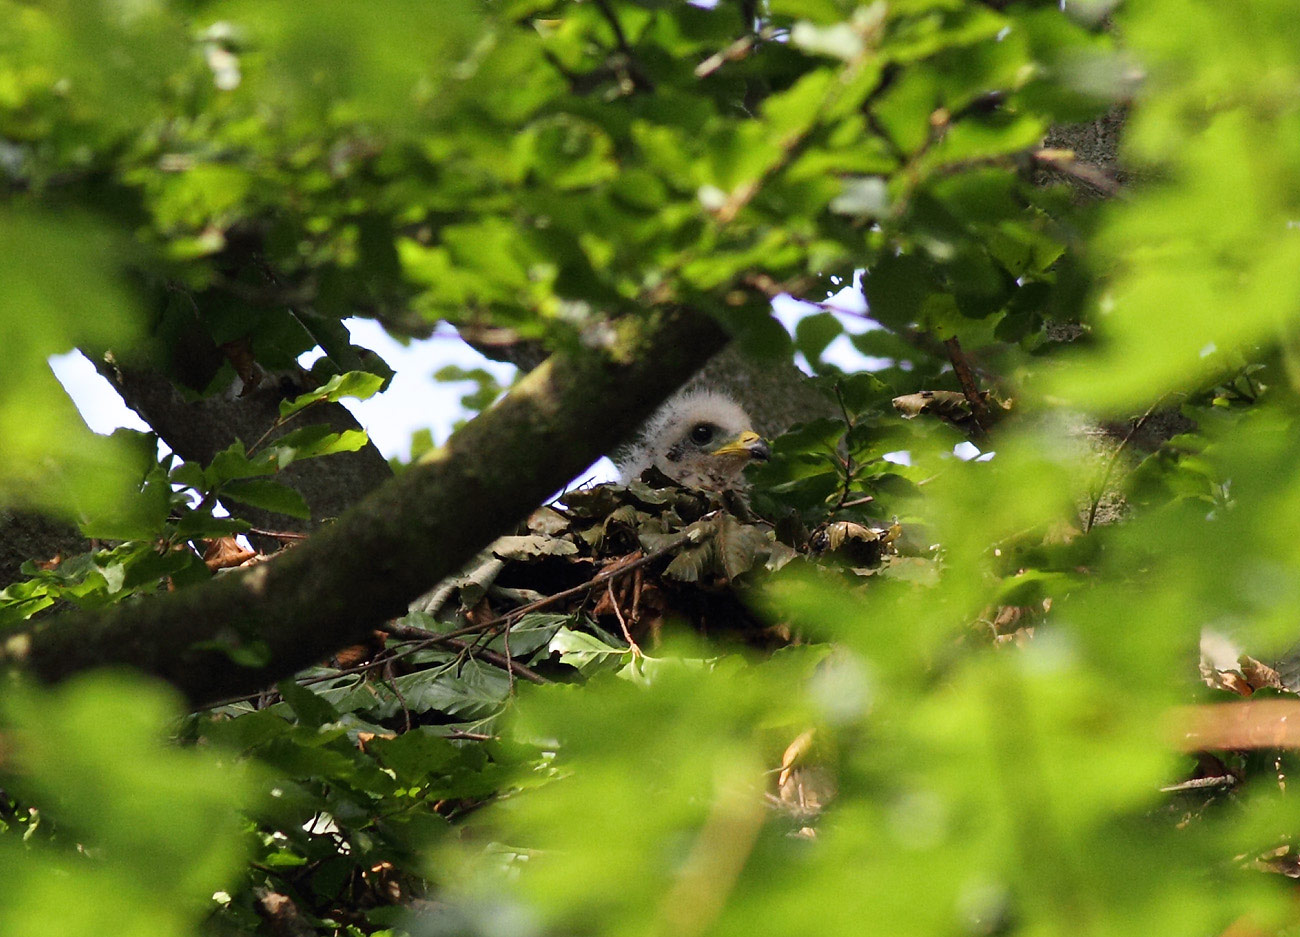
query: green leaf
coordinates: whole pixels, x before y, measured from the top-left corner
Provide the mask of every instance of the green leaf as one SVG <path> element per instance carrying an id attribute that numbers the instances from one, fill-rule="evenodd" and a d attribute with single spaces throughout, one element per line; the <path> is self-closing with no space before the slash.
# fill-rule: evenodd
<path id="1" fill-rule="evenodd" d="M 406 706 L 413 711 L 422 712 L 430 710 L 470 718 L 486 716 L 497 710 L 504 702 L 509 694 L 510 680 L 504 671 L 470 658 L 453 670 L 427 671 L 402 676 L 393 681 Z"/>
<path id="2" fill-rule="evenodd" d="M 71 205 L 43 207 L 20 198 L 10 202 L 0 222 L 0 279 L 5 285 L 5 306 L 0 319 L 9 352 L 0 382 L 0 437 L 5 441 L 0 458 L 0 494 L 8 504 L 27 504 L 75 517 L 80 511 L 101 516 L 116 509 L 139 479 L 132 470 L 130 445 L 96 436 L 87 429 L 48 368 L 45 359 L 83 345 L 91 349 L 132 341 L 137 330 L 138 304 L 124 269 L 131 252 L 129 235 Z"/>
<path id="3" fill-rule="evenodd" d="M 325 402 L 337 402 L 345 397 L 366 400 L 382 389 L 386 382 L 382 376 L 366 371 L 350 371 L 345 373 L 333 375 L 323 386 L 300 395 L 292 400 L 280 401 L 279 412 L 282 420 L 315 404 Z"/>
<path id="4" fill-rule="evenodd" d="M 883 257 L 875 266 L 869 268 L 863 280 L 863 289 L 873 316 L 886 325 L 900 327 L 912 324 L 921 317 L 922 307 L 938 287 L 932 268 L 921 259 L 907 254 Z"/>
<path id="5" fill-rule="evenodd" d="M 92 864 L 39 835 L 24 843 L 11 833 L 0 835 L 0 851 L 7 873 L 0 880 L 0 928 L 9 933 L 79 932 L 89 919 L 112 914 L 117 934 L 181 937 L 199 927 L 214 888 L 234 880 L 244 859 L 244 811 L 256 805 L 251 767 L 208 750 L 167 745 L 164 737 L 181 712 L 179 701 L 158 685 L 120 674 L 76 678 L 53 691 L 10 683 L 4 698 L 6 733 L 16 747 L 6 755 L 4 788 L 40 807 L 82 849 L 98 856 Z M 68 902 L 66 887 L 75 890 L 76 902 Z"/>
<path id="6" fill-rule="evenodd" d="M 170 480 L 172 484 L 191 488 L 197 490 L 202 490 L 206 484 L 206 480 L 202 466 L 194 462 L 185 461 L 174 467 L 170 473 Z"/>
<path id="7" fill-rule="evenodd" d="M 203 472 L 205 487 L 210 489 L 222 486 L 234 480 L 269 475 L 275 471 L 275 466 L 261 454 L 253 458 L 248 457 L 242 440 L 237 440 L 228 447 L 217 454 L 207 468 Z"/>
<path id="8" fill-rule="evenodd" d="M 575 616 L 566 614 L 538 613 L 530 613 L 520 618 L 509 630 L 509 651 L 514 658 L 526 658 L 541 648 L 548 647 L 561 629 L 575 624 Z M 497 635 L 486 646 L 503 654 L 507 648 L 504 635 Z"/>
<path id="9" fill-rule="evenodd" d="M 587 188 L 614 178 L 619 170 L 613 159 L 613 145 L 607 134 L 597 125 L 568 114 L 547 115 L 530 126 L 516 140 L 516 158 L 543 183 L 562 190 Z"/>
<path id="10" fill-rule="evenodd" d="M 843 333 L 843 327 L 832 313 L 820 313 L 814 315 L 806 316 L 799 320 L 796 326 L 794 338 L 796 348 L 806 356 L 809 362 L 818 362 L 822 354 L 830 343 Z"/>
<path id="11" fill-rule="evenodd" d="M 277 688 L 282 697 L 303 724 L 314 727 L 319 727 L 338 721 L 339 713 L 330 703 L 306 687 L 293 680 L 285 680 L 278 684 Z"/>
<path id="12" fill-rule="evenodd" d="M 223 485 L 220 490 L 221 497 L 251 506 L 302 519 L 308 519 L 311 515 L 310 509 L 300 493 L 284 484 L 270 479 L 237 479 Z"/>
<path id="13" fill-rule="evenodd" d="M 314 424 L 288 433 L 274 440 L 259 457 L 267 459 L 275 468 L 281 469 L 298 460 L 341 452 L 358 451 L 368 443 L 368 435 L 362 430 L 346 430 L 342 432 L 333 432 L 327 424 Z"/>
<path id="14" fill-rule="evenodd" d="M 246 533 L 249 526 L 248 522 L 233 517 L 214 517 L 207 512 L 187 511 L 182 514 L 175 527 L 176 540 L 210 539 Z"/>
<path id="15" fill-rule="evenodd" d="M 394 770 L 406 784 L 418 782 L 431 773 L 440 771 L 456 759 L 457 751 L 453 744 L 438 735 L 433 727 L 419 726 L 394 738 L 377 738 L 371 741 L 370 749 L 385 766 Z"/>
<path id="16" fill-rule="evenodd" d="M 614 662 L 623 663 L 630 655 L 628 648 L 611 646 L 589 634 L 562 627 L 551 640 L 548 646 L 551 653 L 558 653 L 562 662 L 583 670 L 594 663 Z"/>

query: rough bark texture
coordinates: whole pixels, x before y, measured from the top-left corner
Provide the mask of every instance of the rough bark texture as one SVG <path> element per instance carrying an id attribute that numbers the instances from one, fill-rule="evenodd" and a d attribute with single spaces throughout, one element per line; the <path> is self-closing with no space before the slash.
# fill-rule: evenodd
<path id="1" fill-rule="evenodd" d="M 726 390 L 742 403 L 754 421 L 756 431 L 770 439 L 784 432 L 796 423 L 824 416 L 835 416 L 837 412 L 833 403 L 809 384 L 806 375 L 787 358 L 781 361 L 761 360 L 748 355 L 735 345 L 714 356 L 690 383 Z"/>
<path id="2" fill-rule="evenodd" d="M 1045 142 L 1046 147 L 1071 149 L 1078 160 L 1106 171 L 1115 175 L 1118 182 L 1124 183 L 1124 170 L 1119 161 L 1119 145 L 1128 110 L 1126 106 L 1121 105 L 1113 108 L 1096 120 L 1080 124 L 1066 124 L 1054 126 L 1049 130 Z"/>
<path id="3" fill-rule="evenodd" d="M 75 525 L 38 514 L 0 507 L 0 589 L 22 578 L 20 571 L 22 564 L 30 559 L 41 561 L 85 552 L 91 548 L 90 542 L 80 534 Z"/>
<path id="4" fill-rule="evenodd" d="M 1074 159 L 1061 163 L 1050 161 L 1042 163 L 1033 180 L 1040 185 L 1063 180 L 1071 186 L 1080 202 L 1098 201 L 1120 194 L 1136 175 L 1131 169 L 1120 161 L 1120 143 L 1128 112 L 1128 106 L 1120 103 L 1098 118 L 1086 123 L 1057 125 L 1050 128 L 1043 142 L 1044 149 L 1050 151 L 1070 151 Z"/>
<path id="5" fill-rule="evenodd" d="M 59 680 L 87 668 L 109 664 L 128 664 L 171 681 L 196 704 L 255 690 L 363 639 L 375 627 L 400 614 L 430 584 L 451 573 L 614 444 L 725 344 L 726 336 L 715 322 L 700 314 L 681 310 L 625 320 L 612 347 L 552 359 L 535 370 L 496 406 L 460 430 L 444 446 L 380 488 L 306 542 L 263 565 L 195 587 L 94 613 L 75 613 L 52 618 L 6 642 L 0 660 L 24 667 L 42 679 Z M 240 666 L 232 657 L 263 657 L 256 666 Z"/>

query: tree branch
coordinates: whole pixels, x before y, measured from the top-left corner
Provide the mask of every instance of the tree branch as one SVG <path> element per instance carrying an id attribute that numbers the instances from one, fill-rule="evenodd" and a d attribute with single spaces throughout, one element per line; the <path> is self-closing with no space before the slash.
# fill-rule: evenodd
<path id="1" fill-rule="evenodd" d="M 944 340 L 944 345 L 949 354 L 950 362 L 959 381 L 962 391 L 970 405 L 975 424 L 982 433 L 987 430 L 988 409 L 969 364 L 963 353 L 958 339 L 954 336 Z"/>
<path id="2" fill-rule="evenodd" d="M 203 585 L 104 610 L 55 616 L 9 639 L 0 652 L 0 662 L 21 666 L 50 682 L 101 664 L 130 665 L 170 681 L 197 704 L 271 684 L 365 637 L 373 628 L 398 615 L 431 584 L 449 575 L 621 439 L 727 341 L 725 333 L 706 315 L 678 308 L 620 320 L 615 338 L 606 346 L 554 357 L 532 372 L 497 405 L 455 433 L 448 443 L 369 495 L 330 526 L 267 564 L 223 575 Z"/>
<path id="3" fill-rule="evenodd" d="M 306 388 L 263 386 L 233 399 L 220 394 L 189 400 L 163 373 L 147 369 L 100 362 L 100 370 L 128 404 L 181 457 L 207 466 L 217 453 L 239 438 L 250 444 L 266 434 L 279 418 L 279 403 Z M 338 515 L 393 475 L 387 461 L 371 442 L 358 451 L 296 462 L 277 474 L 277 480 L 299 491 L 311 509 L 312 518 L 305 521 L 244 504 L 229 505 L 232 511 L 259 529 L 287 530 L 305 534 Z M 316 404 L 306 412 L 305 422 L 327 424 L 335 433 L 362 427 L 341 403 Z M 257 547 L 272 551 L 280 546 L 276 538 L 255 532 L 250 538 Z M 273 433 L 277 436 L 297 427 L 281 428 Z"/>

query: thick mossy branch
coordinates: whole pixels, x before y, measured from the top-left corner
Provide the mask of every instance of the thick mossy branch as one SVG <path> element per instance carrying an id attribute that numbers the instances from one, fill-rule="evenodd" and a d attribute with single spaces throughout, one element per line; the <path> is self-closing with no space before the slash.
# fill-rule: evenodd
<path id="1" fill-rule="evenodd" d="M 60 615 L 9 641 L 1 657 L 47 680 L 57 680 L 98 665 L 125 664 L 165 678 L 197 704 L 255 690 L 326 658 L 339 648 L 361 640 L 375 627 L 404 612 L 409 602 L 460 566 L 619 441 L 726 342 L 725 333 L 709 317 L 683 309 L 624 320 L 610 346 L 551 358 L 526 377 L 508 396 L 454 435 L 446 445 L 380 488 L 310 540 L 264 565 L 192 588 L 97 612 Z"/>

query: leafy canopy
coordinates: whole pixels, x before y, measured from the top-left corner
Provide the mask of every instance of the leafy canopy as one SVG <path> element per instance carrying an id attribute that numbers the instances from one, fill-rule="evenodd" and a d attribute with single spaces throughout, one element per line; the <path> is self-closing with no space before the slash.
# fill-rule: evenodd
<path id="1" fill-rule="evenodd" d="M 301 515 L 302 500 L 273 477 L 291 461 L 357 447 L 361 438 L 314 431 L 233 446 L 205 465 L 154 456 L 150 439 L 92 439 L 50 382 L 44 359 L 74 345 L 165 372 L 194 396 L 227 389 L 237 370 L 233 345 L 274 371 L 319 344 L 340 376 L 283 409 L 379 388 L 339 321 L 362 313 L 410 335 L 437 321 L 560 350 L 598 341 L 610 317 L 679 302 L 718 316 L 757 355 L 805 354 L 841 416 L 797 426 L 754 479 L 753 512 L 775 523 L 763 555 L 713 539 L 672 560 L 707 585 L 742 586 L 753 616 L 800 639 L 775 653 L 670 635 L 644 657 L 589 609 L 516 614 L 482 651 L 451 643 L 456 623 L 434 615 L 406 620 L 438 639 L 391 646 L 390 673 L 324 666 L 280 686 L 274 706 L 238 702 L 187 718 L 156 689 L 114 674 L 40 692 L 7 677 L 0 751 L 0 919 L 8 931 L 151 933 L 267 933 L 265 891 L 286 896 L 318 932 L 694 934 L 958 932 L 1199 934 L 1295 924 L 1286 885 L 1241 863 L 1279 863 L 1299 818 L 1282 782 L 1292 759 L 1181 754 L 1175 705 L 1208 696 L 1194 675 L 1200 630 L 1224 630 L 1263 656 L 1293 641 L 1300 566 L 1296 346 L 1300 56 L 1284 0 L 1235 7 L 1134 0 L 1115 11 L 1113 30 L 1050 3 L 798 0 L 702 5 L 624 1 L 293 3 L 0 2 L 0 278 L 4 284 L 0 480 L 5 500 L 61 513 L 112 542 L 0 593 L 7 628 L 58 603 L 95 607 L 209 579 L 195 543 L 248 526 L 211 515 L 221 499 Z M 650 550 L 665 503 L 642 493 L 569 531 L 536 529 L 501 563 L 611 557 L 621 535 Z M 1092 118 L 1119 99 L 1130 103 L 1125 194 L 1099 205 L 1070 185 L 1098 174 L 1040 142 L 1050 126 Z M 825 357 L 843 322 L 825 296 L 860 269 L 871 322 L 852 344 L 885 363 L 872 374 L 844 374 Z M 836 566 L 808 559 L 815 534 L 887 530 L 888 556 Z M 963 416 L 902 421 L 891 399 L 945 391 Z M 768 313 L 780 293 L 824 303 L 789 339 Z M 779 789 L 798 771 L 830 803 L 800 815 Z M 1160 793 L 1198 769 L 1241 795 Z M 568 682 L 528 686 L 501 662 L 564 673 Z M 951 451 L 967 432 L 993 459 L 961 461 Z M 716 521 L 709 536 L 743 541 L 756 525 Z M 459 583 L 460 602 L 489 595 L 490 574 Z M 799 557 L 766 577 L 778 537 Z M 958 379 L 972 361 L 983 399 Z"/>

